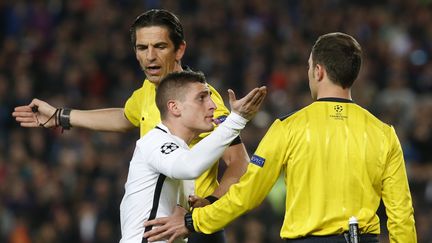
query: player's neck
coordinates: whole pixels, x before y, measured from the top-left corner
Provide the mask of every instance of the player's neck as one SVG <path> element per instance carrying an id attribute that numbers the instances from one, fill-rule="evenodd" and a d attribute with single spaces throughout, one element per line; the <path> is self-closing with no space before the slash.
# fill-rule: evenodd
<path id="1" fill-rule="evenodd" d="M 183 71 L 183 68 L 181 64 L 181 61 L 176 61 L 174 67 L 173 72 L 179 72 Z"/>
<path id="2" fill-rule="evenodd" d="M 332 97 L 335 98 L 340 98 L 345 99 L 352 100 L 351 93 L 351 89 L 349 88 L 343 89 L 342 87 L 335 85 L 326 85 L 319 88 L 317 94 L 317 99 Z"/>
<path id="3" fill-rule="evenodd" d="M 169 120 L 163 120 L 162 123 L 168 128 L 170 133 L 180 138 L 185 141 L 185 143 L 189 145 L 201 132 L 197 131 L 194 131 L 182 125 L 177 122 L 172 122 Z"/>

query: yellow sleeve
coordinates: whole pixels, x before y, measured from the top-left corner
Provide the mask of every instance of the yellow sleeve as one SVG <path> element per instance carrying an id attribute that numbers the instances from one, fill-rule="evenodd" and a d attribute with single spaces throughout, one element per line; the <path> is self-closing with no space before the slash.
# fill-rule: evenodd
<path id="1" fill-rule="evenodd" d="M 278 119 L 270 128 L 260 143 L 255 153 L 252 157 L 246 173 L 242 176 L 237 184 L 232 185 L 227 193 L 222 197 L 211 205 L 201 208 L 195 208 L 192 215 L 196 231 L 202 232 L 207 234 L 215 232 L 221 229 L 242 214 L 258 206 L 262 202 L 273 186 L 279 175 L 286 160 L 287 142 L 284 138 L 285 134 L 282 130 L 281 123 Z"/>
<path id="2" fill-rule="evenodd" d="M 134 126 L 139 127 L 140 125 L 141 109 L 142 103 L 141 105 L 143 98 L 143 87 L 141 87 L 141 88 L 135 91 L 134 92 L 131 97 L 129 97 L 125 104 L 124 108 L 124 112 L 125 116 Z"/>
<path id="3" fill-rule="evenodd" d="M 393 127 L 391 127 L 390 136 L 390 147 L 388 159 L 383 177 L 383 187 L 382 198 L 386 209 L 386 213 L 388 217 L 387 226 L 389 233 L 390 243 L 412 243 L 417 242 L 413 208 L 403 156 L 402 150 L 398 139 Z"/>

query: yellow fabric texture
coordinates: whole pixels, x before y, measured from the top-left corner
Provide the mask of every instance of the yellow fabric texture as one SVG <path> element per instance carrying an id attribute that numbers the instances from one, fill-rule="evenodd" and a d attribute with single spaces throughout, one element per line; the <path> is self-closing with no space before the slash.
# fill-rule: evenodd
<path id="1" fill-rule="evenodd" d="M 233 185 L 226 194 L 210 206 L 193 209 L 194 228 L 200 232 L 209 233 L 217 231 L 240 215 L 259 205 L 271 189 L 281 172 L 287 189 L 285 201 L 285 214 L 280 236 L 286 239 L 313 235 L 317 236 L 341 234 L 348 229 L 348 221 L 351 216 L 358 217 L 360 233 L 380 234 L 379 218 L 376 214 L 382 196 L 388 218 L 387 224 L 390 234 L 390 242 L 411 243 L 416 242 L 416 235 L 412 204 L 401 147 L 393 127 L 380 121 L 367 111 L 354 103 L 329 101 L 317 101 L 290 116 L 276 120 L 269 129 L 252 157 L 247 171 L 238 184 Z M 265 163 L 262 167 L 255 164 Z"/>
<path id="2" fill-rule="evenodd" d="M 140 127 L 140 137 L 144 136 L 149 131 L 155 127 L 161 121 L 160 114 L 155 102 L 156 86 L 148 80 L 145 80 L 142 87 L 136 90 L 126 102 L 124 109 L 126 118 L 133 124 Z M 212 167 L 195 180 L 195 194 L 201 197 L 205 197 L 213 193 L 218 186 L 217 178 L 218 170 L 218 163 L 215 163 Z M 227 116 L 229 112 L 225 105 L 221 96 L 210 84 L 209 86 L 211 93 L 211 97 L 217 107 L 214 113 L 214 117 L 217 118 L 223 116 Z M 193 141 L 193 145 L 209 134 L 210 133 L 200 134 L 199 138 Z"/>

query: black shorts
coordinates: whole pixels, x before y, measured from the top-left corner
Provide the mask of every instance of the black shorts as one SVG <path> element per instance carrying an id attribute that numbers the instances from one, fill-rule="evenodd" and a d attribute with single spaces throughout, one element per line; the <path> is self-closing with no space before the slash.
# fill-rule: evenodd
<path id="1" fill-rule="evenodd" d="M 332 235 L 330 236 L 312 236 L 295 239 L 285 239 L 285 242 L 290 243 L 347 243 L 347 236 L 341 235 Z M 364 234 L 360 235 L 360 242 L 363 243 L 379 243 L 378 238 L 378 236 L 374 234 Z"/>
<path id="2" fill-rule="evenodd" d="M 226 243 L 224 230 L 222 230 L 212 234 L 194 233 L 191 234 L 188 238 L 188 243 Z"/>

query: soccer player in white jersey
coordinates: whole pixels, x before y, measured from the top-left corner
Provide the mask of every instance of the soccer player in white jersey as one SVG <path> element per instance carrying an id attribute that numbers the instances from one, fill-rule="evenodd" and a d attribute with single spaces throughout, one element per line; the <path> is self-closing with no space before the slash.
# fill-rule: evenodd
<path id="1" fill-rule="evenodd" d="M 250 93 L 240 100 L 236 100 L 233 90 L 229 90 L 229 99 L 232 112 L 218 128 L 191 149 L 187 146 L 200 134 L 214 130 L 213 115 L 216 106 L 210 97 L 210 91 L 202 74 L 189 71 L 171 73 L 164 78 L 158 87 L 156 95 L 156 103 L 161 115 L 162 122 L 137 141 L 135 150 L 130 164 L 128 177 L 125 186 L 125 193 L 120 206 L 121 227 L 122 235 L 121 243 L 134 243 L 147 242 L 143 237 L 144 232 L 151 230 L 151 227 L 144 228 L 145 221 L 170 215 L 178 203 L 185 201 L 181 193 L 182 180 L 194 179 L 211 166 L 223 153 L 225 149 L 239 134 L 246 124 L 257 112 L 266 94 L 266 87 L 254 88 Z"/>

